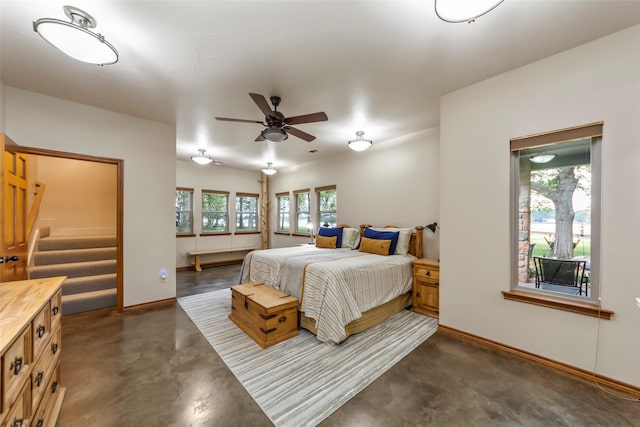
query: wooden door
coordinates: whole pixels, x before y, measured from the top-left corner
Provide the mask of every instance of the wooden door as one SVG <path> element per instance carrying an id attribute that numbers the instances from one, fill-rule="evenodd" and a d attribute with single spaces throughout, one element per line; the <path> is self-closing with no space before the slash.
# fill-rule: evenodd
<path id="1" fill-rule="evenodd" d="M 6 146 L 3 137 L 4 165 L 2 191 L 3 209 L 2 246 L 0 254 L 3 258 L 0 270 L 0 281 L 4 282 L 28 279 L 27 257 L 28 249 L 28 238 L 26 229 L 28 194 L 28 155 L 10 150 L 10 146 Z"/>

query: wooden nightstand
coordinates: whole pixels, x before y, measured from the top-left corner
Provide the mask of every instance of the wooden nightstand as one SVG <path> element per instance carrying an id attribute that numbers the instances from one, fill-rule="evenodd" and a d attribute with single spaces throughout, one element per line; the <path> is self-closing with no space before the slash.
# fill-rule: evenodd
<path id="1" fill-rule="evenodd" d="M 413 267 L 412 311 L 436 318 L 439 318 L 439 261 L 431 259 L 419 259 L 412 261 Z"/>

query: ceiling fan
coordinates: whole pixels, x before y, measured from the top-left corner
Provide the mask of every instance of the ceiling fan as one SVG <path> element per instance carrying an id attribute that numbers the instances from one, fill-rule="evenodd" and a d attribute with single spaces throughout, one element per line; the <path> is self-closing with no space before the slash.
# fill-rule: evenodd
<path id="1" fill-rule="evenodd" d="M 249 93 L 249 95 L 265 115 L 265 121 L 238 119 L 219 117 L 215 117 L 215 120 L 250 123 L 256 123 L 261 124 L 266 127 L 258 136 L 255 140 L 256 142 L 267 140 L 275 142 L 280 142 L 287 139 L 289 133 L 297 137 L 309 142 L 313 141 L 316 137 L 291 126 L 306 123 L 325 121 L 329 120 L 324 112 L 320 112 L 309 114 L 290 117 L 286 117 L 276 109 L 281 102 L 281 98 L 277 96 L 271 96 L 270 99 L 274 108 L 272 110 L 264 96 L 256 93 Z"/>

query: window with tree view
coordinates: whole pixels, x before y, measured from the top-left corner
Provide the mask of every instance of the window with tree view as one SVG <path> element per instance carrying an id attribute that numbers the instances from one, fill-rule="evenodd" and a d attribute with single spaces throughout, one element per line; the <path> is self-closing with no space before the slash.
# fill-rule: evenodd
<path id="1" fill-rule="evenodd" d="M 257 208 L 258 194 L 236 193 L 236 232 L 250 232 L 258 230 L 258 215 Z"/>
<path id="2" fill-rule="evenodd" d="M 288 191 L 287 193 L 280 193 L 276 194 L 278 206 L 278 214 L 277 231 L 280 232 L 285 232 L 285 233 L 290 231 L 290 199 Z"/>
<path id="3" fill-rule="evenodd" d="M 202 190 L 202 233 L 228 233 L 228 199 L 229 193 L 209 190 Z"/>
<path id="4" fill-rule="evenodd" d="M 300 190 L 294 191 L 294 195 L 296 206 L 296 227 L 295 232 L 302 234 L 308 234 L 311 232 L 310 228 L 311 224 L 310 207 L 310 195 L 309 188 L 305 190 Z"/>
<path id="5" fill-rule="evenodd" d="M 193 205 L 193 189 L 183 188 L 176 188 L 176 234 L 193 234 L 193 213 L 192 209 Z"/>
<path id="6" fill-rule="evenodd" d="M 600 192 L 599 159 L 602 124 L 596 124 L 535 136 L 511 140 L 512 162 L 512 179 L 514 238 L 514 259 L 514 289 L 544 293 L 558 297 L 596 302 L 599 294 L 598 282 L 599 260 L 599 208 Z"/>
<path id="7" fill-rule="evenodd" d="M 316 188 L 318 199 L 318 226 L 323 226 L 327 224 L 331 227 L 335 227 L 337 219 L 337 199 L 336 186 L 329 186 L 325 187 Z"/>

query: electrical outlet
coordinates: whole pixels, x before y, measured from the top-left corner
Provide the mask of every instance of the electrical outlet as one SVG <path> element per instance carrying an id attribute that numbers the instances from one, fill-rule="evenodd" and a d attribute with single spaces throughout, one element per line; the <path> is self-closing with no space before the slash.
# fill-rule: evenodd
<path id="1" fill-rule="evenodd" d="M 167 273 L 166 269 L 162 269 L 160 272 L 160 276 L 163 281 L 165 281 L 167 277 Z"/>
<path id="2" fill-rule="evenodd" d="M 639 308 L 640 308 L 640 297 L 636 297 L 638 298 L 635 298 L 636 303 Z"/>

